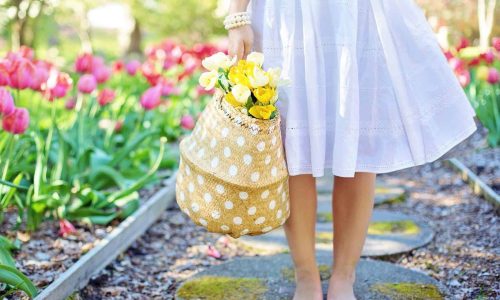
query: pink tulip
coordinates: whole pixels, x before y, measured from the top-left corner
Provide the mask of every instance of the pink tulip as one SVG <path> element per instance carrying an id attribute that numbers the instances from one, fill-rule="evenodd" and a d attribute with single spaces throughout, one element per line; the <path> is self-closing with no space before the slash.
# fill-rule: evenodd
<path id="1" fill-rule="evenodd" d="M 24 108 L 20 108 L 16 107 L 13 112 L 6 116 L 2 120 L 2 126 L 4 130 L 13 134 L 20 134 L 24 133 L 27 129 L 29 125 L 30 120 L 29 115 L 29 111 Z"/>
<path id="2" fill-rule="evenodd" d="M 81 73 L 89 73 L 92 71 L 93 59 L 94 61 L 92 54 L 88 53 L 84 53 L 77 57 L 77 58 L 75 62 L 75 68 L 76 72 Z"/>
<path id="3" fill-rule="evenodd" d="M 449 60 L 449 64 L 453 70 L 458 72 L 464 69 L 464 63 L 461 59 L 454 57 Z"/>
<path id="4" fill-rule="evenodd" d="M 110 77 L 112 72 L 110 68 L 106 66 L 101 66 L 97 67 L 93 70 L 93 74 L 98 83 L 103 84 L 101 83 L 105 83 Z"/>
<path id="5" fill-rule="evenodd" d="M 141 70 L 142 74 L 147 80 L 151 86 L 156 86 L 161 78 L 161 74 L 156 70 L 155 62 L 150 60 L 141 65 Z"/>
<path id="6" fill-rule="evenodd" d="M 218 259 L 221 258 L 221 254 L 220 253 L 216 248 L 211 245 L 208 245 L 207 251 L 206 254 L 211 257 Z"/>
<path id="7" fill-rule="evenodd" d="M 447 60 L 449 60 L 454 57 L 453 53 L 451 51 L 447 50 L 448 51 L 444 51 L 444 54 Z"/>
<path id="8" fill-rule="evenodd" d="M 98 101 L 98 103 L 102 106 L 104 106 L 113 101 L 115 97 L 115 92 L 112 90 L 108 88 L 106 88 L 99 92 L 97 99 Z"/>
<path id="9" fill-rule="evenodd" d="M 72 86 L 72 79 L 67 73 L 63 73 L 56 70 L 52 70 L 48 79 L 47 84 L 46 97 L 51 101 L 55 99 L 62 98 L 66 96 L 69 90 Z"/>
<path id="10" fill-rule="evenodd" d="M 487 64 L 491 64 L 493 63 L 495 59 L 495 55 L 492 50 L 489 50 L 484 53 L 483 52 L 480 56 Z"/>
<path id="11" fill-rule="evenodd" d="M 22 45 L 17 52 L 20 56 L 32 61 L 34 58 L 34 50 L 28 46 Z"/>
<path id="12" fill-rule="evenodd" d="M 65 109 L 69 110 L 73 110 L 76 106 L 76 102 L 74 98 L 72 98 L 68 99 L 65 103 Z"/>
<path id="13" fill-rule="evenodd" d="M 497 84 L 500 80 L 500 75 L 497 69 L 493 68 L 489 68 L 487 80 L 490 84 Z"/>
<path id="14" fill-rule="evenodd" d="M 463 71 L 457 74 L 458 79 L 462 87 L 465 87 L 469 85 L 471 80 L 470 73 L 468 70 L 463 70 Z"/>
<path id="15" fill-rule="evenodd" d="M 116 121 L 115 125 L 114 132 L 120 132 L 122 130 L 123 126 L 123 121 L 119 120 L 117 121 Z"/>
<path id="16" fill-rule="evenodd" d="M 75 233 L 76 231 L 75 227 L 69 221 L 64 219 L 60 219 L 59 222 L 59 227 L 60 227 L 59 231 L 59 235 L 63 237 L 65 237 L 68 235 Z"/>
<path id="17" fill-rule="evenodd" d="M 494 37 L 492 40 L 493 47 L 499 52 L 500 52 L 500 37 Z"/>
<path id="18" fill-rule="evenodd" d="M 135 76 L 135 75 L 137 72 L 141 65 L 141 63 L 140 62 L 136 60 L 132 60 L 126 64 L 125 68 L 127 72 L 130 76 Z"/>
<path id="19" fill-rule="evenodd" d="M 190 115 L 185 115 L 181 117 L 181 119 L 180 123 L 181 127 L 187 130 L 192 130 L 195 126 L 195 122 L 192 116 Z"/>
<path id="20" fill-rule="evenodd" d="M 43 91 L 41 90 L 45 88 L 46 83 L 49 78 L 49 72 L 51 68 L 51 66 L 48 62 L 42 61 L 38 61 L 35 65 L 34 64 L 35 68 L 34 76 L 33 76 L 30 88 L 36 91 Z"/>
<path id="21" fill-rule="evenodd" d="M 141 96 L 140 103 L 144 109 L 149 110 L 151 110 L 157 107 L 161 102 L 161 97 L 162 89 L 161 85 L 157 85 L 153 87 L 152 87 L 145 91 L 143 95 Z"/>
<path id="22" fill-rule="evenodd" d="M 6 116 L 12 113 L 14 113 L 13 112 L 15 108 L 13 99 L 11 93 L 6 89 L 2 87 L 0 87 L 0 114 Z"/>
<path id="23" fill-rule="evenodd" d="M 166 96 L 165 97 L 175 94 L 178 94 L 179 92 L 178 88 L 175 86 L 173 82 L 169 81 L 164 78 L 161 78 L 158 84 L 162 86 L 162 96 Z"/>
<path id="24" fill-rule="evenodd" d="M 24 89 L 28 88 L 32 85 L 32 81 L 35 75 L 35 67 L 32 62 L 24 58 L 19 58 L 12 62 L 10 73 L 10 84 L 12 88 L 19 89 Z"/>
<path id="25" fill-rule="evenodd" d="M 5 86 L 10 85 L 10 78 L 8 69 L 8 62 L 6 61 L 1 61 L 0 59 L 0 86 Z"/>
<path id="26" fill-rule="evenodd" d="M 78 82 L 78 89 L 81 93 L 88 94 L 92 93 L 96 88 L 97 86 L 97 82 L 94 76 L 89 74 L 86 74 L 82 76 Z"/>

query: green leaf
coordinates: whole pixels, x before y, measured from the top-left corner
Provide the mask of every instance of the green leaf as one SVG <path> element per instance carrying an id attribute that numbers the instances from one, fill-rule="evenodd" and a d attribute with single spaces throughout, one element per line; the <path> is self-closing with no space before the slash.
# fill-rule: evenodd
<path id="1" fill-rule="evenodd" d="M 0 282 L 7 284 L 14 287 L 14 288 L 19 289 L 25 292 L 29 297 L 34 298 L 38 293 L 37 289 L 31 281 L 23 274 L 15 268 L 10 266 L 0 264 Z"/>
<path id="2" fill-rule="evenodd" d="M 152 130 L 154 131 L 145 132 L 141 133 L 128 143 L 114 155 L 113 159 L 107 164 L 110 166 L 114 166 L 126 158 L 126 156 L 130 154 L 130 152 L 136 149 L 140 143 L 141 143 L 147 138 L 157 134 L 161 131 L 157 130 Z"/>
<path id="3" fill-rule="evenodd" d="M 13 267 L 15 267 L 15 262 L 11 255 L 10 251 L 3 247 L 0 247 L 0 265 L 5 265 Z"/>

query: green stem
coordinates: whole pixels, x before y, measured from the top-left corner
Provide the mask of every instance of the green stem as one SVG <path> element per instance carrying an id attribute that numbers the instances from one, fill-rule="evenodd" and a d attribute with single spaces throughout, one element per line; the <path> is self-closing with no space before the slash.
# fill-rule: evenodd
<path id="1" fill-rule="evenodd" d="M 10 163 L 11 158 L 13 149 L 15 144 L 13 141 L 15 137 L 13 136 L 15 135 L 9 135 L 8 140 L 9 138 L 7 145 L 7 152 L 5 164 L 4 163 L 2 174 L 2 182 L 5 181 L 6 181 L 7 174 Z M 3 187 L 2 184 L 0 184 L 0 197 L 1 199 Z"/>

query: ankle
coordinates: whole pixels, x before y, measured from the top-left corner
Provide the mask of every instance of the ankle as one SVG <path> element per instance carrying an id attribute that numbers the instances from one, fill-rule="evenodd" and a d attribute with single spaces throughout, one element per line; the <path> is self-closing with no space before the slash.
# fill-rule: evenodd
<path id="1" fill-rule="evenodd" d="M 333 268 L 331 277 L 333 281 L 346 282 L 350 282 L 348 283 L 354 284 L 356 278 L 355 269 L 354 270 L 348 269 L 337 269 Z"/>
<path id="2" fill-rule="evenodd" d="M 319 269 L 315 266 L 313 267 L 303 267 L 295 268 L 295 279 L 298 281 L 308 281 L 312 280 L 314 281 L 320 278 L 319 273 Z"/>

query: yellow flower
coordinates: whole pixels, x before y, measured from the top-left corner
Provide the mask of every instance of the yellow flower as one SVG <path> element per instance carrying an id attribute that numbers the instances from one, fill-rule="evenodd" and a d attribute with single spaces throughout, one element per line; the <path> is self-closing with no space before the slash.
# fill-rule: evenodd
<path id="1" fill-rule="evenodd" d="M 259 119 L 266 119 L 264 120 L 270 119 L 271 115 L 276 109 L 277 108 L 273 105 L 267 105 L 263 106 L 255 105 L 249 109 L 249 113 L 253 116 Z"/>
<path id="2" fill-rule="evenodd" d="M 266 87 L 259 87 L 261 88 L 254 89 L 253 92 L 254 96 L 258 99 L 257 100 L 263 104 L 269 104 L 275 95 L 276 93 L 274 89 Z"/>
<path id="3" fill-rule="evenodd" d="M 211 71 L 209 72 L 205 72 L 202 74 L 201 75 L 199 79 L 199 84 L 206 90 L 210 90 L 214 88 L 217 82 L 218 76 L 218 75 L 216 71 Z"/>
<path id="4" fill-rule="evenodd" d="M 226 101 L 232 105 L 232 106 L 237 107 L 241 106 L 242 105 L 238 102 L 237 101 L 232 93 L 231 92 L 225 95 L 225 97 Z"/>
<path id="5" fill-rule="evenodd" d="M 234 85 L 240 84 L 245 86 L 250 87 L 250 83 L 248 78 L 246 76 L 243 68 L 242 68 L 238 65 L 239 66 L 235 66 L 231 67 L 228 76 L 228 78 L 231 84 Z"/>
<path id="6" fill-rule="evenodd" d="M 481 80 L 486 81 L 488 77 L 489 71 L 488 67 L 483 65 L 484 66 L 479 66 L 477 69 L 477 78 Z"/>

